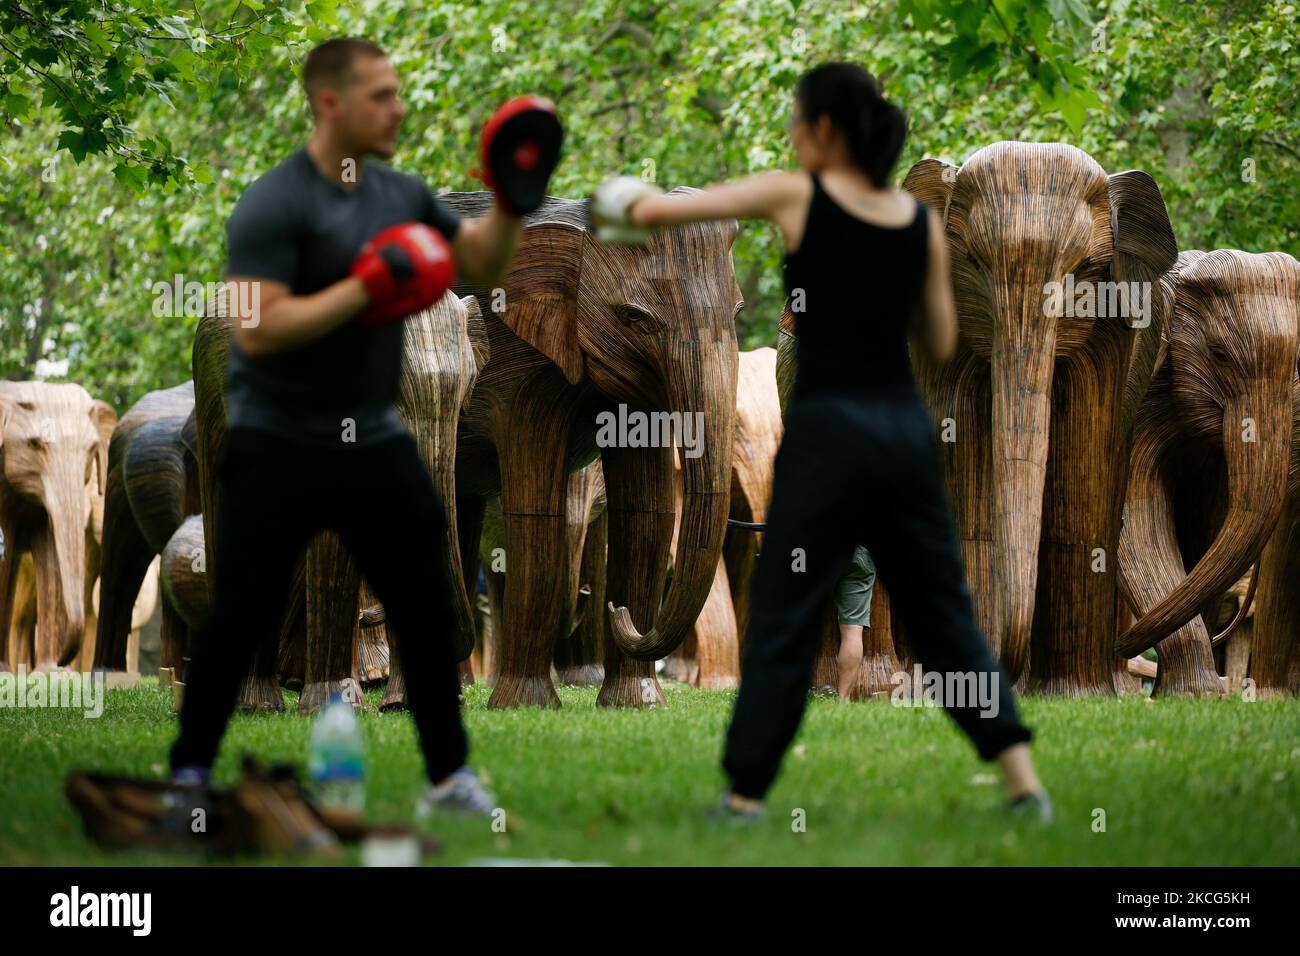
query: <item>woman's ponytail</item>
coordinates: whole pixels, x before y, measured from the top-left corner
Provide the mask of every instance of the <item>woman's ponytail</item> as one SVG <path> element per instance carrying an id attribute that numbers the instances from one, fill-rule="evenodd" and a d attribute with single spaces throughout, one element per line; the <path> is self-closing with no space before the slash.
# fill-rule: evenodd
<path id="1" fill-rule="evenodd" d="M 887 186 L 906 137 L 907 119 L 899 107 L 882 96 L 876 80 L 858 65 L 847 63 L 828 63 L 815 68 L 801 78 L 797 93 L 805 121 L 811 123 L 826 114 L 845 140 L 852 160 L 879 189 Z"/>

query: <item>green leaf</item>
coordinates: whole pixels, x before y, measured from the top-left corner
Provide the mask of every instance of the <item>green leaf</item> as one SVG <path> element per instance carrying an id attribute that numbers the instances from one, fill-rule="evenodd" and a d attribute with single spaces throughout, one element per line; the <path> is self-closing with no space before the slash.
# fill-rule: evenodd
<path id="1" fill-rule="evenodd" d="M 80 163 L 84 158 L 87 152 L 83 135 L 74 130 L 66 129 L 60 134 L 57 144 L 57 149 L 67 149 L 71 154 L 76 162 Z"/>
<path id="2" fill-rule="evenodd" d="M 15 91 L 10 91 L 5 98 L 5 104 L 7 112 L 17 119 L 28 119 L 32 102 L 28 97 Z"/>

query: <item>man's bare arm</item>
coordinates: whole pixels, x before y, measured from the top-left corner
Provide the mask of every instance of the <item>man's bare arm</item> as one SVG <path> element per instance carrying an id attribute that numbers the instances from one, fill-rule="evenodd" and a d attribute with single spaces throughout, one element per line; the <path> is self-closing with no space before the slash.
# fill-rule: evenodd
<path id="1" fill-rule="evenodd" d="M 354 317 L 370 301 L 361 280 L 351 276 L 311 295 L 294 296 L 287 285 L 269 280 L 235 276 L 227 279 L 227 283 L 240 283 L 243 289 L 231 291 L 232 316 L 238 304 L 243 304 L 235 318 L 235 336 L 239 349 L 250 357 L 258 357 L 299 348 L 324 336 Z"/>

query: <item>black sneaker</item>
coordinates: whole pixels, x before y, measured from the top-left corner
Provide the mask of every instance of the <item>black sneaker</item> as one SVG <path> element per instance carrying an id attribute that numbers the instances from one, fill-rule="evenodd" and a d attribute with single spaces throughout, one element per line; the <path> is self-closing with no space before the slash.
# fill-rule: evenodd
<path id="1" fill-rule="evenodd" d="M 1053 817 L 1053 804 L 1045 789 L 1024 794 L 1008 802 L 1008 809 L 1015 816 L 1044 823 L 1050 822 Z"/>

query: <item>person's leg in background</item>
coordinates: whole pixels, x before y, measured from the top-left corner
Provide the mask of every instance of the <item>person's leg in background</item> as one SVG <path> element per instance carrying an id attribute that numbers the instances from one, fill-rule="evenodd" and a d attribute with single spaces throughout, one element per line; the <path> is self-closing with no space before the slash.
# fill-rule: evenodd
<path id="1" fill-rule="evenodd" d="M 881 579 L 889 590 L 892 607 L 927 673 L 943 674 L 946 689 L 950 675 L 974 675 L 964 685 L 989 690 L 989 700 L 943 700 L 946 710 L 974 744 L 982 759 L 998 762 L 1010 800 L 1034 799 L 1042 816 L 1050 816 L 1050 804 L 1034 772 L 1027 745 L 1032 734 L 1020 721 L 1011 684 L 994 658 L 976 620 L 954 525 L 927 414 L 919 407 L 906 414 L 895 414 L 891 420 L 896 428 L 891 459 L 876 458 L 879 477 L 871 479 L 877 503 L 888 502 L 886 507 L 865 507 L 860 534 L 870 549 Z"/>
<path id="2" fill-rule="evenodd" d="M 170 764 L 178 779 L 198 783 L 205 781 L 257 650 L 278 635 L 297 559 L 313 531 L 312 495 L 303 487 L 315 478 L 307 474 L 311 466 L 298 451 L 289 449 L 279 440 L 254 433 L 231 431 L 219 465 L 218 517 L 212 561 L 215 588 L 210 622 L 194 637 L 180 717 L 180 734 L 170 752 Z"/>
<path id="3" fill-rule="evenodd" d="M 751 616 L 738 696 L 726 742 L 723 766 L 732 784 L 725 804 L 738 811 L 755 811 L 777 774 L 782 758 L 800 724 L 807 703 L 814 662 L 821 640 L 824 608 L 853 553 L 852 533 L 841 514 L 853 480 L 840 459 L 835 425 L 816 407 L 791 408 L 775 468 L 773 494 L 762 547 L 751 586 Z"/>
<path id="4" fill-rule="evenodd" d="M 469 744 L 461 720 L 459 704 L 460 686 L 457 662 L 453 653 L 454 595 L 447 586 L 446 522 L 440 500 L 413 440 L 404 435 L 368 449 L 364 466 L 349 470 L 348 486 L 339 492 L 346 503 L 333 517 L 333 523 L 383 607 L 406 682 L 407 700 L 419 737 L 434 804 L 446 808 L 490 815 L 494 801 L 466 765 Z"/>
<path id="5" fill-rule="evenodd" d="M 859 545 L 855 547 L 850 568 L 836 585 L 835 598 L 841 646 L 838 653 L 839 695 L 841 702 L 849 702 L 861 676 L 864 629 L 870 626 L 870 614 L 876 571 L 867 549 Z"/>

